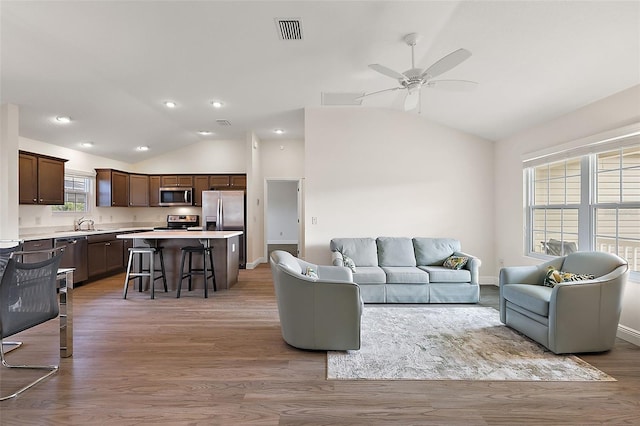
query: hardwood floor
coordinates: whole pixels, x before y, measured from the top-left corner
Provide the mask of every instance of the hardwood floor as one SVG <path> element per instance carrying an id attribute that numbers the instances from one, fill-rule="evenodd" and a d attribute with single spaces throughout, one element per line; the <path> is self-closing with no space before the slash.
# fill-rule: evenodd
<path id="1" fill-rule="evenodd" d="M 184 292 L 181 299 L 175 299 L 175 293 L 156 292 L 156 300 L 150 300 L 148 293 L 130 292 L 126 301 L 121 298 L 123 275 L 80 286 L 74 292 L 74 356 L 61 361 L 60 372 L 13 400 L 0 402 L 0 425 L 136 425 L 145 424 L 238 425 L 369 424 L 420 425 L 460 424 L 469 425 L 502 424 L 640 424 L 640 348 L 618 339 L 613 351 L 581 358 L 616 378 L 617 382 L 572 382 L 386 381 L 326 381 L 326 353 L 296 350 L 284 343 L 281 337 L 270 272 L 266 264 L 254 270 L 241 270 L 239 283 L 230 290 L 217 292 L 204 300 L 201 291 Z M 57 320 L 19 335 L 26 345 L 8 354 L 9 361 L 57 362 Z M 497 288 L 482 287 L 482 304 L 497 306 Z M 2 392 L 6 393 L 17 386 L 15 375 L 2 372 L 0 378 Z"/>

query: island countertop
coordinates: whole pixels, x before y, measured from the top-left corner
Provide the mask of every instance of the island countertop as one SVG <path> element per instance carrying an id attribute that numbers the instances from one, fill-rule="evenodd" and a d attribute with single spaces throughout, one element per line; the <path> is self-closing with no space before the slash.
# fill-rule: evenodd
<path id="1" fill-rule="evenodd" d="M 242 235 L 243 231 L 186 231 L 164 230 L 156 230 L 152 231 L 136 232 L 116 235 L 116 237 L 122 239 L 200 239 L 204 240 L 217 239 L 227 239 Z"/>
<path id="2" fill-rule="evenodd" d="M 239 269 L 240 236 L 244 233 L 240 231 L 165 230 L 164 230 L 149 231 L 125 233 L 116 235 L 117 239 L 129 239 L 134 240 L 134 246 L 141 246 L 145 244 L 152 246 L 162 245 L 164 254 L 165 269 L 169 287 L 174 291 L 181 282 L 181 247 L 190 244 L 188 240 L 195 240 L 204 246 L 212 249 L 213 254 L 215 281 L 218 289 L 228 289 L 237 282 Z M 194 277 L 194 288 L 203 288 L 204 284 L 200 277 Z M 202 268 L 202 258 L 194 259 L 194 268 Z"/>

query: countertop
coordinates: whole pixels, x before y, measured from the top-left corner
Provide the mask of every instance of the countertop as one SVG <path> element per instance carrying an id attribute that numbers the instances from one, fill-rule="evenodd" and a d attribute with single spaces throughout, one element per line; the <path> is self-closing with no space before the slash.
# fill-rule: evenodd
<path id="1" fill-rule="evenodd" d="M 148 227 L 143 226 L 139 227 L 118 228 L 110 229 L 105 229 L 89 230 L 75 231 L 71 230 L 65 231 L 51 231 L 24 235 L 20 235 L 19 239 L 26 241 L 30 241 L 42 239 L 52 239 L 74 237 L 79 237 L 91 235 L 113 233 L 121 234 L 122 233 L 136 231 L 152 231 L 154 227 Z"/>
<path id="2" fill-rule="evenodd" d="M 201 239 L 226 239 L 242 235 L 243 231 L 203 231 L 199 230 L 189 231 L 159 230 L 154 231 L 130 233 L 118 235 L 117 238 L 122 239 Z"/>

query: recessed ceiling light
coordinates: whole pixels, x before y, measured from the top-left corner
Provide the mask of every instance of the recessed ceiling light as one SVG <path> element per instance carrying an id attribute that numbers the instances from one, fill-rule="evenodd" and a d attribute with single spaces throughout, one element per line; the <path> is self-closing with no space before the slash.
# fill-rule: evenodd
<path id="1" fill-rule="evenodd" d="M 147 146 L 139 146 L 135 149 L 138 151 L 148 151 L 149 149 L 149 147 Z"/>
<path id="2" fill-rule="evenodd" d="M 80 144 L 81 146 L 86 148 L 90 148 L 94 145 L 93 142 L 89 141 L 85 141 Z"/>
<path id="3" fill-rule="evenodd" d="M 223 102 L 216 100 L 210 102 L 214 108 L 220 108 L 224 105 Z"/>
<path id="4" fill-rule="evenodd" d="M 283 134 L 286 132 L 282 129 L 281 129 L 277 128 L 279 129 L 274 129 L 274 133 L 279 134 Z"/>
<path id="5" fill-rule="evenodd" d="M 164 104 L 167 108 L 174 108 L 178 105 L 173 101 L 165 101 Z"/>
<path id="6" fill-rule="evenodd" d="M 67 116 L 58 116 L 57 118 L 56 116 L 56 121 L 63 124 L 67 124 L 71 122 L 71 118 Z"/>
<path id="7" fill-rule="evenodd" d="M 205 136 L 213 134 L 213 132 L 206 130 L 201 130 L 197 132 L 199 133 L 197 134 L 203 135 L 201 136 Z"/>

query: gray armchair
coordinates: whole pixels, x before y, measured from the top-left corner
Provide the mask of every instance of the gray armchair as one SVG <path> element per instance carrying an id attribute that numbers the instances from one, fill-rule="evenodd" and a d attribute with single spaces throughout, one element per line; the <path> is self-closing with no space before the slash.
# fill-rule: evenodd
<path id="1" fill-rule="evenodd" d="M 284 251 L 273 251 L 270 260 L 283 338 L 289 345 L 302 349 L 321 350 L 356 350 L 360 348 L 360 323 L 363 305 L 360 294 L 359 286 L 352 281 L 351 271 L 345 267 L 315 265 L 297 258 Z M 317 274 L 317 278 L 306 275 L 307 268 L 312 268 Z"/>
<path id="2" fill-rule="evenodd" d="M 499 281 L 500 287 L 500 319 L 506 325 L 522 333 L 546 347 L 556 354 L 567 353 L 598 352 L 610 350 L 614 344 L 621 311 L 623 288 L 628 276 L 628 266 L 625 260 L 615 255 L 602 252 L 576 252 L 536 266 L 507 267 L 501 269 Z M 567 272 L 595 275 L 595 279 L 558 283 L 553 288 L 542 285 L 549 266 Z"/>

